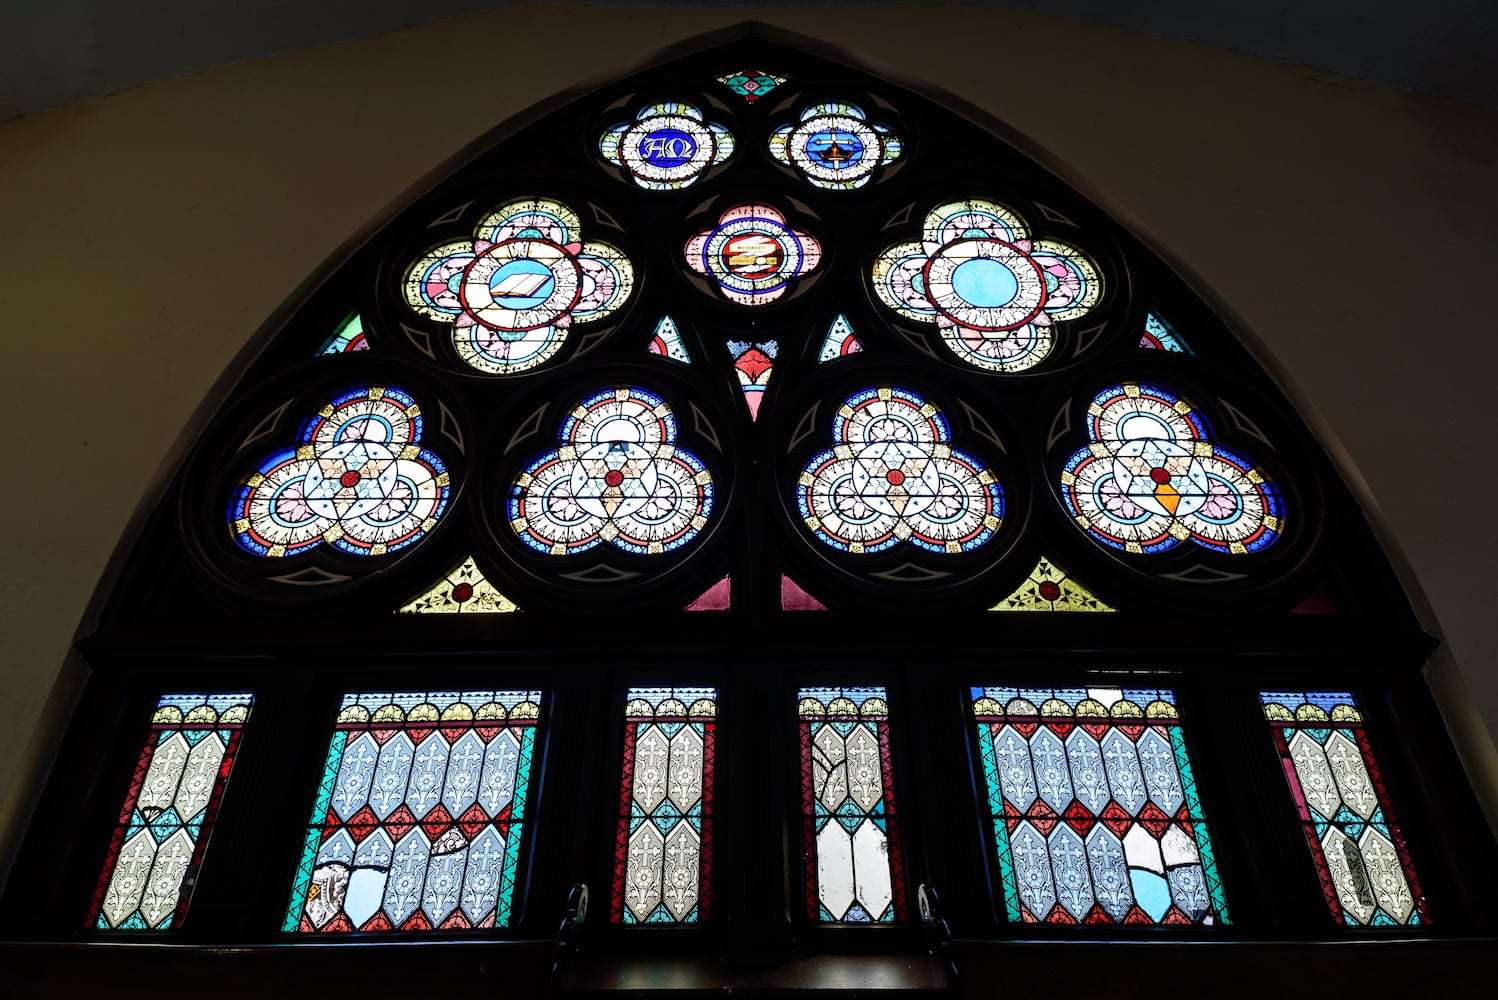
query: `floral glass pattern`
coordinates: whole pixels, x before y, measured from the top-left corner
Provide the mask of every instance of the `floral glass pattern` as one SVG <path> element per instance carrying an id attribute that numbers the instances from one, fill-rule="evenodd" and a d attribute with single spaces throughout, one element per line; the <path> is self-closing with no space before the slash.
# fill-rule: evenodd
<path id="1" fill-rule="evenodd" d="M 541 695 L 536 690 L 349 694 L 342 701 L 283 927 L 285 932 L 324 933 L 505 927 L 509 924 L 527 801 Z"/>
<path id="2" fill-rule="evenodd" d="M 1224 897 L 1172 693 L 1164 690 L 974 688 L 971 695 L 1007 919 L 1014 923 L 1182 925 L 1228 923 Z"/>
<path id="3" fill-rule="evenodd" d="M 536 368 L 557 354 L 572 323 L 597 322 L 618 310 L 628 298 L 634 283 L 633 266 L 621 251 L 606 243 L 583 243 L 578 215 L 560 202 L 531 197 L 507 203 L 482 217 L 471 239 L 442 244 L 422 256 L 407 269 L 403 285 L 405 301 L 412 310 L 434 321 L 452 324 L 453 345 L 461 360 L 482 372 L 501 376 Z"/>
<path id="4" fill-rule="evenodd" d="M 469 556 L 440 580 L 398 609 L 399 613 L 430 614 L 487 614 L 516 612 L 518 607 L 494 586 L 479 569 L 473 557 Z"/>
<path id="5" fill-rule="evenodd" d="M 701 110 L 690 104 L 663 101 L 641 109 L 633 122 L 617 125 L 605 132 L 600 142 L 600 151 L 606 160 L 622 168 L 639 187 L 655 190 L 671 190 L 690 186 L 709 168 L 727 160 L 734 150 L 734 138 L 723 125 L 706 121 Z"/>
<path id="6" fill-rule="evenodd" d="M 293 448 L 276 452 L 259 464 L 233 497 L 228 516 L 234 537 L 244 549 L 267 558 L 294 555 L 326 543 L 353 555 L 380 555 L 411 545 L 422 538 L 445 512 L 450 492 L 449 474 L 437 454 L 421 446 L 422 410 L 411 395 L 393 386 L 357 388 L 339 395 L 303 424 Z"/>
<path id="7" fill-rule="evenodd" d="M 905 878 L 897 821 L 889 742 L 887 693 L 884 687 L 805 687 L 798 692 L 808 915 L 815 920 L 828 923 L 894 922 L 905 919 Z"/>
<path id="8" fill-rule="evenodd" d="M 622 786 L 615 857 L 612 921 L 626 924 L 692 924 L 707 918 L 711 895 L 712 806 L 717 689 L 705 688 L 631 688 L 626 696 Z"/>
<path id="9" fill-rule="evenodd" d="M 1347 692 L 1274 692 L 1261 692 L 1260 698 L 1333 919 L 1352 927 L 1411 926 L 1430 923 L 1425 902 L 1401 831 L 1392 813 L 1383 780 L 1370 748 L 1358 702 Z"/>
<path id="10" fill-rule="evenodd" d="M 839 409 L 832 425 L 834 448 L 812 457 L 800 475 L 797 487 L 798 508 L 803 520 L 821 542 L 854 554 L 879 552 L 907 540 L 933 552 L 955 553 L 972 550 L 989 540 L 999 527 L 1003 513 L 1003 492 L 993 473 L 975 459 L 950 447 L 950 427 L 939 409 L 915 394 L 901 388 L 881 387 L 854 393 Z"/>
<path id="11" fill-rule="evenodd" d="M 786 83 L 786 78 L 760 70 L 745 70 L 719 77 L 718 81 L 743 98 L 746 103 L 752 103 L 764 96 L 777 87 Z"/>
<path id="12" fill-rule="evenodd" d="M 583 551 L 604 542 L 638 554 L 657 554 L 680 547 L 695 538 L 713 512 L 713 478 L 697 457 L 676 445 L 676 420 L 669 406 L 660 398 L 638 387 L 621 387 L 596 393 L 575 406 L 561 428 L 559 447 L 535 459 L 514 482 L 508 505 L 510 526 L 527 545 L 541 552 L 560 556 Z"/>
<path id="13" fill-rule="evenodd" d="M 857 106 L 840 103 L 824 103 L 810 106 L 803 110 L 797 123 L 779 128 L 770 136 L 769 149 L 776 160 L 798 171 L 807 182 L 816 187 L 833 190 L 853 189 L 867 184 L 876 170 L 894 161 L 902 152 L 902 142 L 888 127 L 868 122 L 865 113 Z"/>
<path id="14" fill-rule="evenodd" d="M 1113 612 L 1115 609 L 1104 603 L 1049 559 L 1042 556 L 1027 578 L 1012 593 L 989 610 L 994 611 L 1091 612 Z"/>
<path id="15" fill-rule="evenodd" d="M 254 697 L 244 694 L 168 694 L 159 700 L 118 821 L 91 908 L 87 925 L 99 930 L 169 930 L 183 918 L 212 825 L 229 777 Z"/>
<path id="16" fill-rule="evenodd" d="M 963 361 L 984 370 L 1003 373 L 1023 371 L 1041 363 L 1054 348 L 1054 324 L 1084 317 L 1102 297 L 1102 277 L 1093 262 L 1074 246 L 1058 241 L 1033 239 L 1024 220 L 1012 210 L 995 202 L 972 199 L 939 205 L 925 217 L 920 242 L 901 243 L 887 249 L 876 258 L 872 272 L 875 292 L 885 305 L 905 318 L 937 326 L 944 344 Z"/>
<path id="17" fill-rule="evenodd" d="M 1177 395 L 1157 386 L 1125 383 L 1103 390 L 1088 407 L 1089 444 L 1069 458 L 1060 477 L 1063 504 L 1073 519 L 1097 541 L 1134 554 L 1167 551 L 1187 540 L 1214 551 L 1238 554 L 1259 551 L 1273 542 L 1283 529 L 1283 503 L 1275 486 L 1248 460 L 1214 442 L 1205 419 Z"/>
<path id="18" fill-rule="evenodd" d="M 752 419 L 757 419 L 764 398 L 764 394 L 774 369 L 774 362 L 779 350 L 778 341 L 771 340 L 762 342 L 730 341 L 726 345 L 732 358 L 736 374 Z"/>
<path id="19" fill-rule="evenodd" d="M 766 304 L 784 295 L 790 281 L 816 268 L 822 257 L 821 243 L 807 233 L 791 228 L 782 212 L 763 204 L 745 204 L 722 213 L 715 227 L 698 233 L 685 245 L 685 257 L 688 265 L 695 271 L 714 280 L 723 294 L 732 301 L 751 306 Z"/>

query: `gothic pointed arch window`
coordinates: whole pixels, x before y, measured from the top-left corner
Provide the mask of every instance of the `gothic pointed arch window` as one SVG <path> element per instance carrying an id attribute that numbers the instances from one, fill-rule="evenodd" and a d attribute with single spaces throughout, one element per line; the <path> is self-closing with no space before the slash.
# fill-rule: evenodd
<path id="1" fill-rule="evenodd" d="M 1451 860 L 1481 840 L 1470 797 L 1418 673 L 1429 645 L 1354 498 L 1285 395 L 1203 290 L 999 122 L 755 28 L 690 46 L 486 138 L 323 272 L 261 338 L 126 555 L 97 630 L 80 645 L 94 673 L 6 899 L 45 938 L 198 943 L 316 943 L 506 941 L 522 982 L 552 963 L 518 944 L 550 934 L 573 882 L 592 889 L 594 955 L 638 960 L 917 951 L 935 894 L 974 962 L 1007 940 L 1150 941 L 1464 932 L 1479 926 L 1492 887 Z"/>

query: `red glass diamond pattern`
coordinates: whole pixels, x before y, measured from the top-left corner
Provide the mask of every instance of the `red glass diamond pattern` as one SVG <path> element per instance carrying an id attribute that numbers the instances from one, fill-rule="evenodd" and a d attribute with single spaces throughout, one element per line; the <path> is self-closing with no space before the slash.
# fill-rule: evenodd
<path id="1" fill-rule="evenodd" d="M 457 824 L 466 840 L 471 841 L 477 836 L 489 822 L 489 816 L 478 803 L 474 803 L 459 817 Z"/>
<path id="2" fill-rule="evenodd" d="M 1096 821 L 1092 813 L 1079 801 L 1074 799 L 1068 806 L 1063 815 L 1066 822 L 1075 832 L 1084 837 L 1089 833 Z"/>
<path id="3" fill-rule="evenodd" d="M 1114 801 L 1110 801 L 1101 812 L 1099 817 L 1111 832 L 1121 839 L 1133 822 L 1133 818 Z"/>
<path id="4" fill-rule="evenodd" d="M 403 803 L 386 819 L 385 827 L 393 843 L 398 843 L 416 823 L 416 818 L 407 805 Z"/>
<path id="5" fill-rule="evenodd" d="M 1042 836 L 1048 837 L 1059 821 L 1056 812 L 1042 800 L 1038 799 L 1026 813 L 1026 817 L 1031 820 L 1032 824 Z"/>
<path id="6" fill-rule="evenodd" d="M 1139 814 L 1139 821 L 1157 841 L 1162 837 L 1171 824 L 1170 818 L 1152 802 L 1147 802 Z"/>

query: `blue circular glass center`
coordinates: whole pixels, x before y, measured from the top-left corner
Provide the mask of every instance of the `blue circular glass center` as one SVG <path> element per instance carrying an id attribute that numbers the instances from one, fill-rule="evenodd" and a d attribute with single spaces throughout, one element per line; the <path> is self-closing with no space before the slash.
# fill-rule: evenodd
<path id="1" fill-rule="evenodd" d="M 489 279 L 490 291 L 496 303 L 506 308 L 519 310 L 534 307 L 546 301 L 554 289 L 555 279 L 550 269 L 545 265 L 533 259 L 523 258 L 507 262 L 495 271 Z"/>
<path id="2" fill-rule="evenodd" d="M 951 280 L 953 288 L 960 297 L 971 305 L 981 307 L 1001 307 L 1013 301 L 1018 291 L 1018 282 L 1012 271 L 1000 261 L 985 258 L 975 258 L 964 262 L 954 269 Z"/>
<path id="3" fill-rule="evenodd" d="M 807 154 L 822 167 L 834 169 L 844 169 L 855 165 L 861 161 L 864 155 L 865 147 L 861 140 L 850 133 L 831 130 L 814 133 L 807 142 Z"/>
<path id="4" fill-rule="evenodd" d="M 640 140 L 639 149 L 640 156 L 649 164 L 662 168 L 678 167 L 690 162 L 695 154 L 697 147 L 695 140 L 685 131 L 674 128 L 660 128 L 650 132 Z"/>

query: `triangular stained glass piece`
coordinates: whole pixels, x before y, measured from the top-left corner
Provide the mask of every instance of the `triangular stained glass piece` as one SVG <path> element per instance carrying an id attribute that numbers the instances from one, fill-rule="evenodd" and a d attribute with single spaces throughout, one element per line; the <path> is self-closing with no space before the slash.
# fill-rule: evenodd
<path id="1" fill-rule="evenodd" d="M 429 588 L 398 609 L 399 614 L 481 614 L 510 613 L 518 611 L 518 606 L 504 595 L 488 581 L 477 567 L 473 557 L 469 556 L 458 566 Z"/>
<path id="2" fill-rule="evenodd" d="M 820 350 L 818 359 L 819 363 L 826 363 L 854 353 L 863 352 L 863 347 L 855 335 L 852 326 L 844 315 L 839 314 L 829 329 Z"/>
<path id="3" fill-rule="evenodd" d="M 746 103 L 752 103 L 786 82 L 786 78 L 774 75 L 761 70 L 750 69 L 728 74 L 717 79 L 720 82 L 744 99 Z"/>
<path id="4" fill-rule="evenodd" d="M 1337 610 L 1337 604 L 1325 586 L 1321 585 L 1316 588 L 1292 609 L 1292 614 L 1334 614 Z"/>
<path id="5" fill-rule="evenodd" d="M 361 315 L 354 313 L 345 319 L 331 337 L 323 345 L 317 354 L 328 355 L 368 350 L 369 346 L 363 327 Z"/>
<path id="6" fill-rule="evenodd" d="M 780 597 L 781 609 L 787 611 L 827 611 L 826 606 L 783 573 L 781 579 L 781 593 Z"/>
<path id="7" fill-rule="evenodd" d="M 657 325 L 648 348 L 649 353 L 659 355 L 684 364 L 690 364 L 691 360 L 679 331 L 671 317 L 665 315 Z"/>
<path id="8" fill-rule="evenodd" d="M 1101 601 L 1043 555 L 1026 579 L 1010 595 L 988 610 L 995 611 L 1115 612 L 1114 608 Z"/>
<path id="9" fill-rule="evenodd" d="M 731 577 L 726 575 L 686 606 L 686 611 L 712 611 L 729 610 L 731 605 Z"/>
<path id="10" fill-rule="evenodd" d="M 1144 349 L 1160 350 L 1177 353 L 1194 354 L 1168 323 L 1154 313 L 1147 313 L 1145 323 L 1145 330 L 1141 337 L 1139 346 Z"/>
<path id="11" fill-rule="evenodd" d="M 773 340 L 760 342 L 729 341 L 727 345 L 752 419 L 757 419 L 766 387 L 773 373 L 774 361 L 778 353 L 778 342 Z"/>

